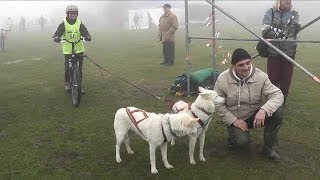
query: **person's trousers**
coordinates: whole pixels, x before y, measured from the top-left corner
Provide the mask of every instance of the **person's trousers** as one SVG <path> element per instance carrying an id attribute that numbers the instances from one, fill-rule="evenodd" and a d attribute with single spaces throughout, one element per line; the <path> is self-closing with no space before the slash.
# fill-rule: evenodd
<path id="1" fill-rule="evenodd" d="M 279 108 L 271 117 L 267 117 L 265 120 L 264 133 L 264 145 L 267 146 L 272 149 L 274 147 L 273 146 L 277 145 L 278 141 L 277 135 L 282 123 L 283 117 L 283 113 L 281 108 Z M 233 125 L 229 125 L 228 128 L 229 137 L 228 140 L 229 144 L 233 147 L 239 147 L 241 148 L 247 146 L 250 142 L 250 136 L 249 131 L 244 131 L 238 128 Z M 246 120 L 244 121 L 246 122 L 249 129 L 253 128 L 253 124 L 254 118 L 256 114 L 254 114 L 254 115 Z"/>
<path id="2" fill-rule="evenodd" d="M 64 62 L 65 68 L 65 83 L 71 82 L 70 81 L 69 65 L 69 59 L 71 59 L 71 54 L 65 54 L 65 64 Z M 82 72 L 83 56 L 82 58 L 83 53 L 79 53 L 77 54 L 82 56 L 78 57 L 79 60 L 79 64 L 80 76 L 82 80 Z"/>
<path id="3" fill-rule="evenodd" d="M 169 64 L 174 64 L 175 54 L 175 43 L 173 42 L 163 42 L 163 49 L 164 63 Z"/>
<path id="4" fill-rule="evenodd" d="M 272 56 L 268 57 L 267 66 L 267 73 L 271 82 L 281 90 L 285 98 L 286 99 L 289 93 L 289 88 L 291 83 L 293 72 L 294 65 L 284 58 L 285 57 L 279 56 L 275 56 L 271 57 Z M 294 61 L 295 57 L 296 56 L 292 56 L 291 57 Z"/>

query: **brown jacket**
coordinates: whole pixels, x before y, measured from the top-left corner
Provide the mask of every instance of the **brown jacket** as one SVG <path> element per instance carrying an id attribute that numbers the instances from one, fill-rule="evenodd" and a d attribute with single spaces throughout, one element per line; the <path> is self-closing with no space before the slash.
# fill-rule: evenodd
<path id="1" fill-rule="evenodd" d="M 160 18 L 159 21 L 159 30 L 158 37 L 160 41 L 165 42 L 174 42 L 175 40 L 175 34 L 174 36 L 176 29 L 177 31 L 178 26 L 178 22 L 177 17 L 175 14 L 170 11 L 168 14 L 168 15 L 163 14 Z"/>
<path id="2" fill-rule="evenodd" d="M 216 109 L 220 117 L 222 117 L 223 122 L 230 126 L 234 121 L 238 119 L 246 120 L 257 112 L 257 110 L 261 109 L 266 110 L 267 116 L 271 116 L 283 103 L 284 97 L 280 89 L 272 84 L 269 79 L 267 74 L 252 65 L 252 71 L 250 75 L 246 78 L 242 80 L 236 77 L 233 68 L 226 70 L 219 75 L 214 88 L 217 93 L 222 97 L 226 99 L 225 103 L 217 105 Z M 263 97 L 266 97 L 266 102 L 263 101 Z"/>

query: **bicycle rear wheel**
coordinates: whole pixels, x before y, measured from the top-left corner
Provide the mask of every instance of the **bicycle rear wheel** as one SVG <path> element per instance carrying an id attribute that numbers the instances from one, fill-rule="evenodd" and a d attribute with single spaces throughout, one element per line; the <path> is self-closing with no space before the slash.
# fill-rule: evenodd
<path id="1" fill-rule="evenodd" d="M 74 65 L 73 68 L 72 78 L 71 91 L 72 102 L 74 106 L 78 107 L 80 103 L 81 99 L 81 79 L 79 67 L 78 65 Z"/>

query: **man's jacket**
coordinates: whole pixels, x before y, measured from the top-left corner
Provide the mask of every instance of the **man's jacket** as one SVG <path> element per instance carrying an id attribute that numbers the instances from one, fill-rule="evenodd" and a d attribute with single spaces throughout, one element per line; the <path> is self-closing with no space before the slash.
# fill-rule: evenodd
<path id="1" fill-rule="evenodd" d="M 271 116 L 283 103 L 284 97 L 280 89 L 272 84 L 269 79 L 267 74 L 252 65 L 251 72 L 248 77 L 241 80 L 237 77 L 233 68 L 226 70 L 218 76 L 215 86 L 215 90 L 220 96 L 225 98 L 225 103 L 217 105 L 216 108 L 217 112 L 222 119 L 227 125 L 231 125 L 235 120 L 239 119 L 246 120 L 257 112 L 260 108 L 266 111 L 267 116 Z M 264 98 L 266 98 L 266 102 L 264 104 Z"/>
<path id="2" fill-rule="evenodd" d="M 177 18 L 175 14 L 171 12 L 170 11 L 167 15 L 165 14 L 162 15 L 159 20 L 159 32 L 158 37 L 160 41 L 165 42 L 174 42 L 175 40 L 175 34 L 174 36 L 176 29 L 177 31 L 178 26 L 178 22 Z"/>

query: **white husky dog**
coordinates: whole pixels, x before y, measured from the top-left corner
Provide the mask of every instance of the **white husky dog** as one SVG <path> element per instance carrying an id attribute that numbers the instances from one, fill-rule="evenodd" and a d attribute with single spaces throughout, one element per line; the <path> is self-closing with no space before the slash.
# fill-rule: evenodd
<path id="1" fill-rule="evenodd" d="M 189 104 L 183 101 L 179 101 L 174 104 L 172 108 L 173 113 L 187 113 L 192 116 L 196 118 L 200 118 L 197 124 L 197 133 L 189 134 L 189 159 L 191 164 L 196 164 L 195 160 L 194 159 L 194 151 L 197 138 L 199 138 L 200 144 L 199 142 L 200 147 L 199 154 L 200 161 L 206 162 L 204 161 L 206 161 L 203 155 L 203 151 L 205 138 L 205 134 L 208 128 L 213 112 L 214 114 L 215 108 L 215 103 L 222 103 L 224 102 L 224 98 L 220 97 L 214 90 L 208 90 L 201 87 L 199 87 L 199 94 L 196 100 L 191 104 Z M 171 141 L 171 145 L 173 145 L 176 143 L 173 141 Z"/>
<path id="2" fill-rule="evenodd" d="M 172 114 L 162 114 L 150 113 L 140 109 L 133 107 L 128 107 L 126 108 L 122 108 L 117 111 L 115 115 L 114 123 L 114 127 L 116 139 L 116 160 L 118 163 L 122 162 L 120 155 L 120 146 L 124 140 L 128 154 L 132 154 L 134 153 L 131 148 L 129 139 L 128 135 L 128 131 L 131 130 L 135 132 L 139 135 L 145 140 L 149 142 L 150 159 L 151 167 L 151 173 L 157 174 L 155 152 L 157 147 L 160 146 L 162 157 L 163 162 L 165 167 L 169 169 L 174 167 L 170 165 L 167 159 L 167 142 L 172 140 L 176 137 L 186 136 L 191 133 L 197 133 L 196 124 L 200 119 L 194 118 L 186 113 Z"/>

